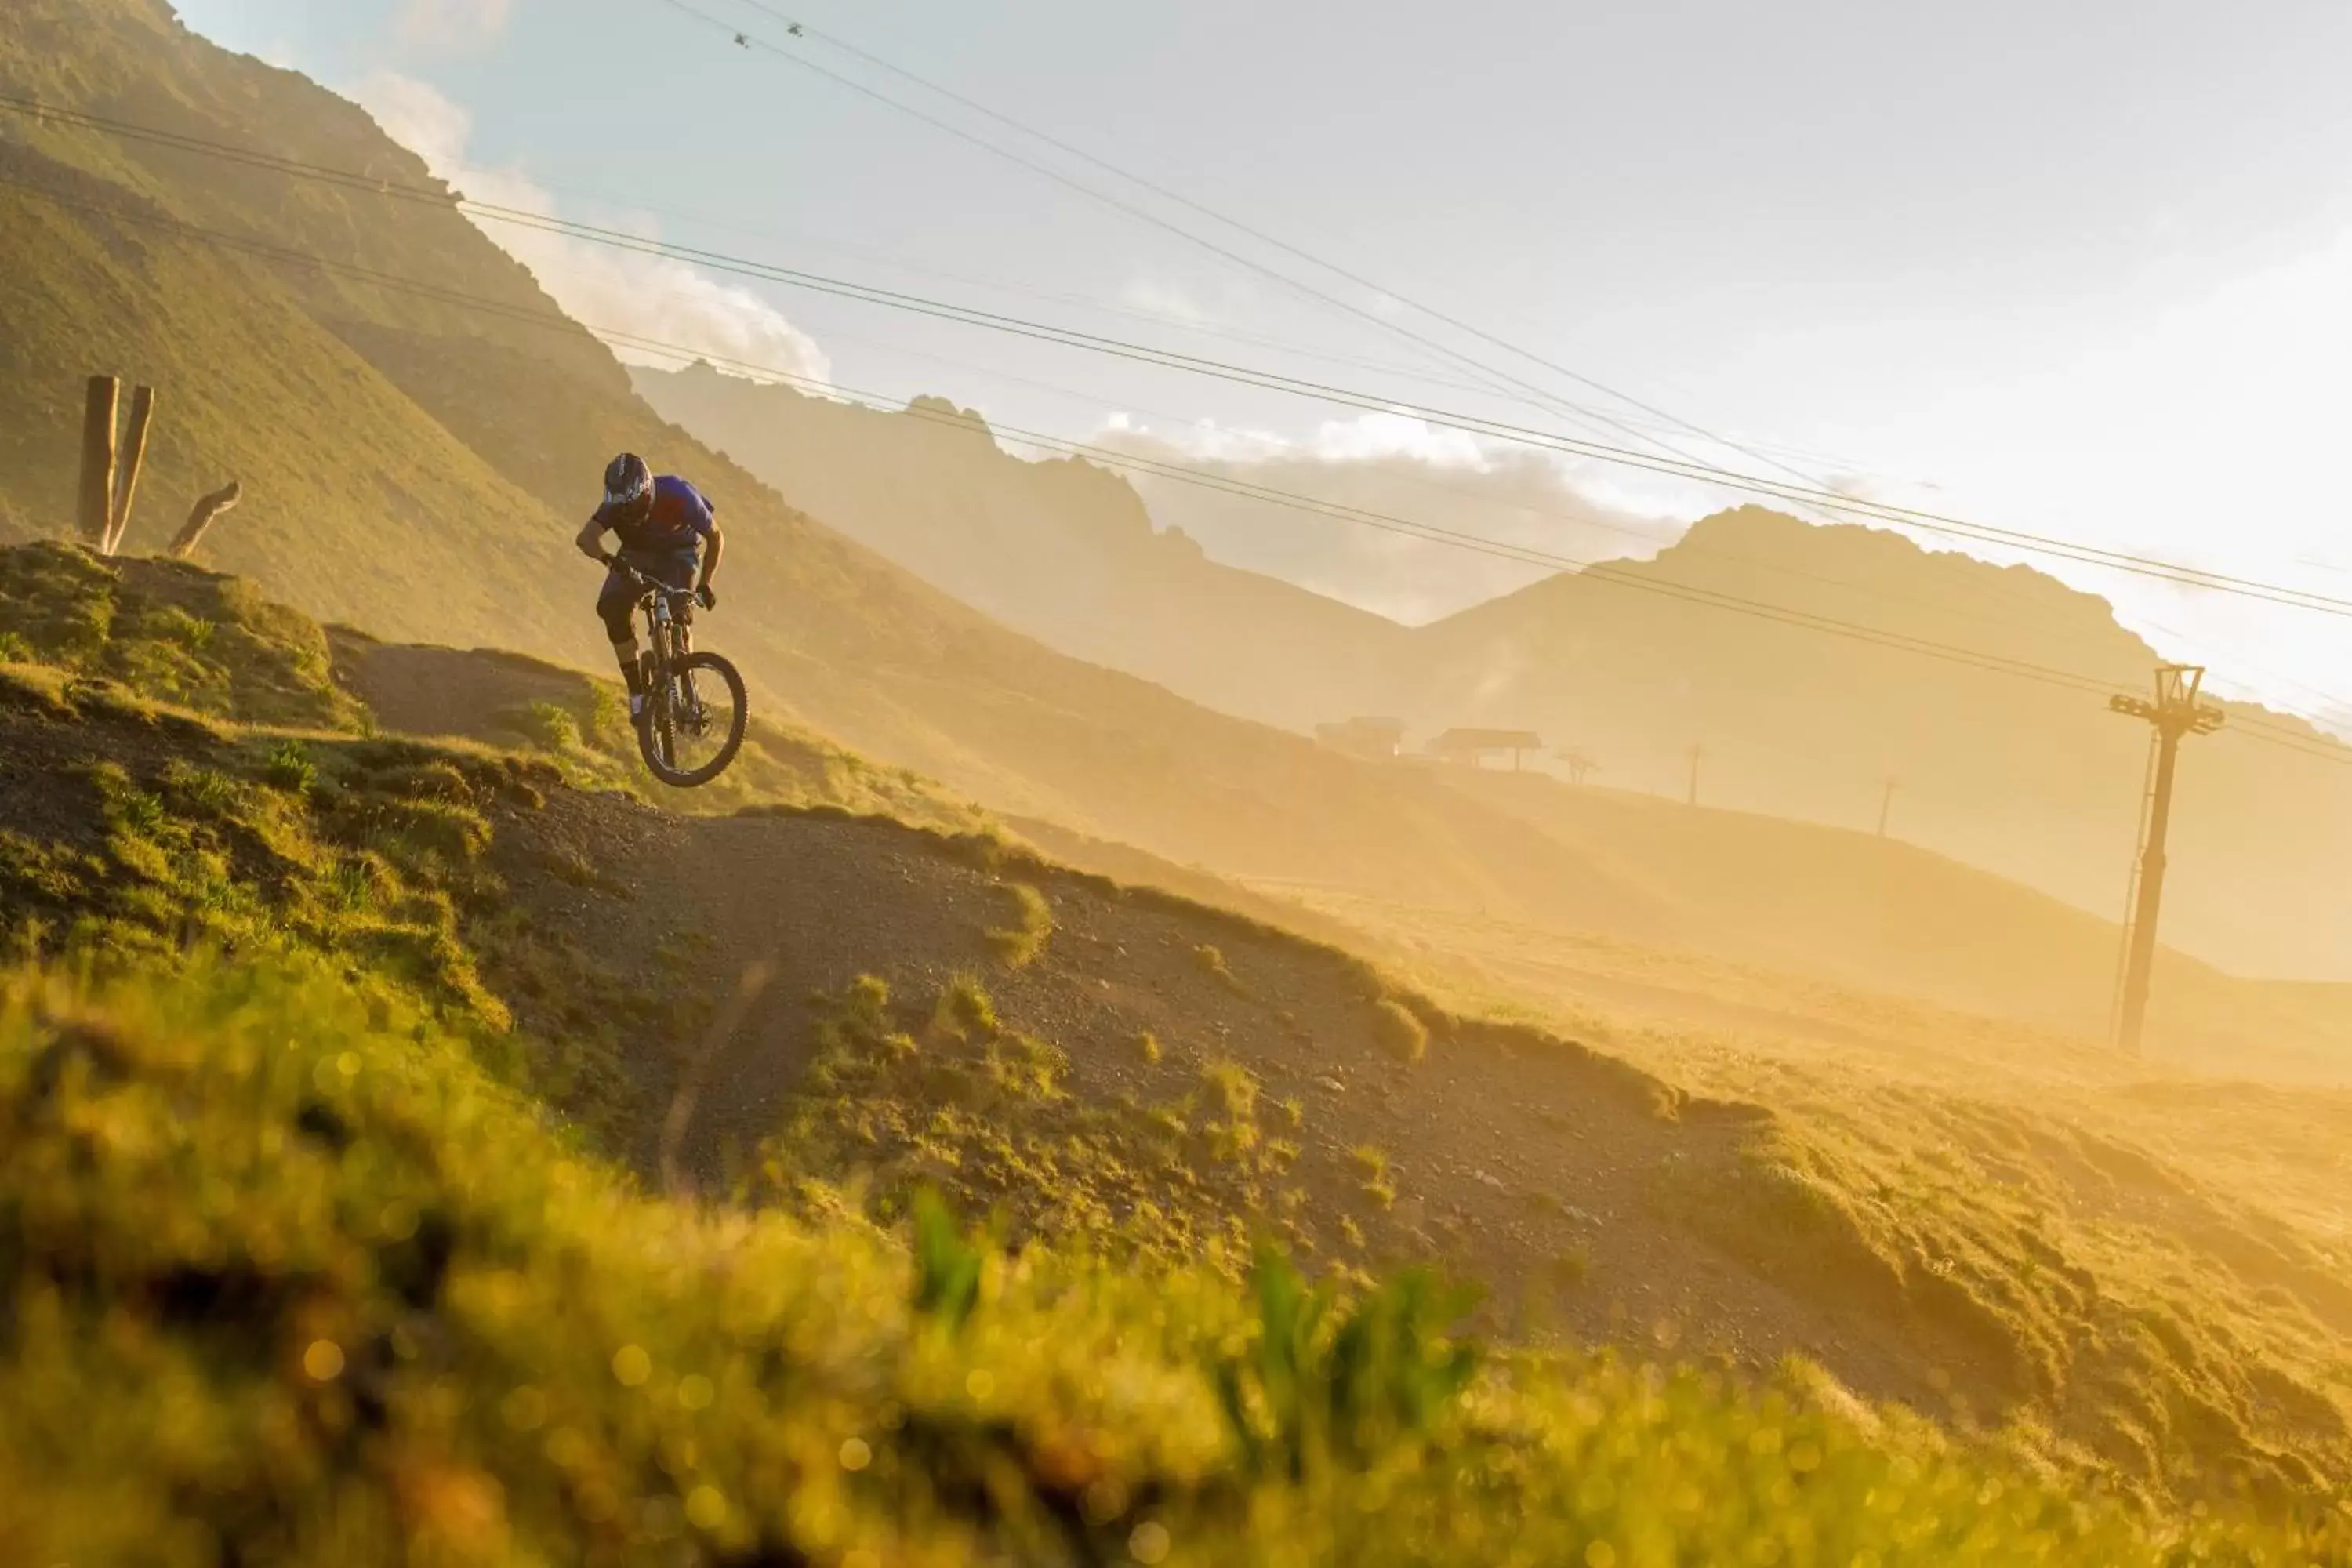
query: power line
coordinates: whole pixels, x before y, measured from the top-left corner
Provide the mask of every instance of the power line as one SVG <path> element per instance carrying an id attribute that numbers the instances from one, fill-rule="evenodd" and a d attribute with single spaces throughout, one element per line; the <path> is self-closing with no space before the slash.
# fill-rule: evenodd
<path id="1" fill-rule="evenodd" d="M 1094 153 L 908 70 L 833 35 L 817 30 L 763 0 L 734 0 L 739 4 L 788 24 L 793 36 L 813 38 L 1146 191 L 1360 288 L 1626 405 L 1700 438 L 1777 468 L 1810 484 L 1820 485 L 1818 478 L 1785 465 L 1585 374 L 1541 356 L 1523 346 L 1415 300 L 1257 227 L 1220 212 L 1162 184 L 1124 169 Z"/>
<path id="2" fill-rule="evenodd" d="M 0 95 L 0 107 L 33 113 L 35 117 L 110 132 L 200 154 L 216 155 L 245 165 L 283 173 L 291 177 L 316 178 L 353 190 L 422 202 L 438 208 L 456 201 L 462 207 L 520 221 L 541 216 L 468 201 L 445 185 L 419 185 L 378 175 L 332 168 L 176 132 L 164 132 L 89 113 Z M 1658 542 L 1646 532 L 1609 523 L 1605 520 L 1575 518 L 1554 513 L 1560 521 L 1586 523 L 1622 533 L 1647 545 Z M 1761 563 L 1783 574 L 1848 586 L 1859 585 L 1769 563 Z M 593 242 L 602 230 L 573 235 Z M 567 225 L 565 232 L 587 229 L 587 226 Z"/>
<path id="3" fill-rule="evenodd" d="M 86 128 L 107 131 L 201 154 L 225 156 L 247 165 L 287 174 L 291 177 L 315 177 L 355 190 L 419 200 L 439 208 L 456 199 L 459 204 L 520 218 L 517 210 L 468 202 L 443 186 L 429 186 L 393 181 L 385 177 L 331 168 L 178 133 L 134 126 L 103 117 L 0 95 L 0 108 L 28 110 L 40 119 L 52 119 Z M 1577 517 L 1525 507 L 1517 509 L 1551 516 L 1556 520 L 1618 532 L 1646 545 L 1658 542 L 1652 534 L 1598 518 Z M 1747 562 L 1780 574 L 1833 585 L 1861 588 L 1859 584 L 1774 563 Z M 2012 617 L 1976 615 L 1970 617 L 2017 624 Z M 1083 395 L 1065 389 L 1072 396 Z"/>
<path id="4" fill-rule="evenodd" d="M 443 185 L 421 185 L 278 156 L 0 95 L 0 107 L 327 183 L 362 192 L 448 206 L 481 219 L 776 283 L 804 290 L 1371 412 L 1408 414 L 1432 425 L 1791 503 L 1827 503 L 1842 511 L 1954 537 L 1969 539 L 2173 583 L 2340 616 L 2352 616 L 2352 600 L 2075 542 L 1982 524 L 1944 514 L 1798 487 L 1695 461 L 1678 460 L 1285 374 L 882 288 L 465 197 Z"/>
<path id="5" fill-rule="evenodd" d="M 1494 387 L 1402 362 L 1335 351 L 1170 310 L 1160 310 L 1087 294 L 1042 290 L 996 276 L 977 276 L 816 234 L 716 216 L 708 212 L 646 203 L 640 196 L 617 197 L 604 191 L 532 174 L 531 184 L 546 192 L 736 236 L 796 246 L 986 291 L 1167 327 L 1180 332 L 1272 350 L 1281 353 L 1400 378 L 1450 392 L 1500 395 Z M 1867 467 L 1860 459 L 1788 443 L 1746 437 L 1735 450 L 1773 454 L 1850 471 Z M 1625 424 L 1653 435 L 1666 427 L 1626 416 Z M 1587 416 L 1599 411 L 1573 402 L 1570 406 Z M 1927 480 L 1906 481 L 1931 489 Z"/>
<path id="6" fill-rule="evenodd" d="M 1686 537 L 1675 545 L 1677 553 L 1717 559 L 1781 576 L 1853 591 L 1879 602 L 1911 604 L 1990 626 L 2039 628 L 2044 617 L 2030 613 L 2005 613 L 1970 607 L 1917 595 L 1895 593 L 1885 588 L 1696 543 Z M 1528 516 L 1618 534 L 1645 545 L 1669 544 L 1654 531 L 1614 521 L 1599 512 L 1572 512 L 1493 495 L 1408 468 L 1390 475 L 1398 481 L 1489 504 Z M 1097 394 L 923 349 L 828 328 L 827 338 L 961 371 L 986 379 L 1040 391 L 1099 410 L 1103 398 Z M 2330 692 L 2238 654 L 2233 661 L 2282 686 L 2294 687 L 2325 706 L 2352 709 Z M 1300 461 L 1315 461 L 1315 454 L 1301 443 L 1261 431 L 1249 436 Z M 2137 619 L 2182 647 L 2193 645 L 2193 637 L 2142 613 Z M 1120 399 L 1120 409 L 1160 417 L 1180 426 L 1189 423 L 1188 416 Z M 2279 710 L 2311 722 L 2312 715 L 2292 707 Z M 1145 429 L 1132 433 L 1163 445 L 1173 445 Z M 844 388 L 815 383 L 821 394 L 840 394 Z M 994 425 L 998 434 L 1011 433 L 1005 426 Z M 755 374 L 781 374 L 753 369 Z"/>
<path id="7" fill-rule="evenodd" d="M 1038 129 L 782 11 L 765 0 L 734 0 L 738 4 L 787 24 L 792 36 L 822 43 L 1139 188 L 1335 276 L 1657 417 L 1671 426 L 1751 458 L 1818 488 L 1828 489 L 1819 478 L 1767 454 L 1760 443 L 1737 443 L 1528 350 L 1523 345 L 1458 319 L 1121 166 L 1066 140 Z M 1816 581 L 1859 588 L 1859 584 L 1758 562 L 1769 569 Z M 2291 683 L 2331 704 L 2337 700 L 2298 679 Z M 1849 506 L 1825 506 L 1823 510 L 1845 518 L 1859 515 Z M 1600 519 L 1568 520 L 1607 529 L 1612 526 Z M 2013 616 L 1975 616 L 2009 624 L 2021 624 Z M 1475 391 L 1478 388 L 1438 382 L 1455 390 Z M 1645 539 L 1631 529 L 1613 531 Z M 1630 427 L 1614 420 L 1610 423 L 1622 431 Z"/>
<path id="8" fill-rule="evenodd" d="M 807 24 L 763 0 L 734 1 L 787 25 L 793 37 L 814 39 L 1121 180 L 1362 288 L 1795 479 L 1804 489 L 1761 491 L 1797 508 L 1814 507 L 1841 517 L 1895 521 L 1955 537 L 2058 554 L 2061 558 L 2155 576 L 2184 585 L 2232 589 L 2276 603 L 2352 615 L 2352 604 L 2290 587 L 2269 592 L 2247 580 L 2090 546 L 2080 546 L 1918 510 L 1842 497 L 1817 477 L 1768 454 L 1719 436 L 1466 321 L 1419 301 L 1055 136 Z M 734 39 L 799 66 L 1212 250 L 1298 288 L 1293 280 L 1063 175 L 752 35 L 738 32 Z M 1687 461 L 1690 455 L 1613 418 L 1594 415 L 1612 427 Z M 1451 349 L 1408 332 L 1406 338 L 1490 374 L 1502 374 Z M 1503 379 L 1537 395 L 1538 406 L 1576 409 L 1513 377 Z M 1392 331 L 1396 325 L 1313 290 L 1315 296 Z M 679 0 L 663 0 L 673 8 L 723 28 L 727 26 Z"/>
<path id="9" fill-rule="evenodd" d="M 787 25 L 792 37 L 814 39 L 1151 194 L 1412 310 L 1633 407 L 1691 435 L 1775 469 L 1805 486 L 1803 493 L 1780 493 L 1775 498 L 1801 510 L 1811 509 L 1838 517 L 1887 520 L 1881 512 L 1840 495 L 1822 479 L 1751 445 L 1733 441 L 1477 326 L 1420 301 L 1129 170 L 807 24 L 763 0 L 733 1 Z M 1024 158 L 827 69 L 772 42 L 739 31 L 734 40 L 787 60 L 1115 207 L 1166 228 L 1231 260 L 1231 253 Z M 1535 395 L 1531 405 L 1559 413 L 1581 414 L 1679 458 L 1696 463 L 1690 454 L 1622 420 L 1562 401 L 1451 349 L 1408 332 L 1400 335 Z M 1341 303 L 1339 307 L 1395 332 L 1396 324 Z M 723 26 L 680 0 L 662 0 L 671 7 Z M 1282 275 L 1246 260 L 1243 264 L 1298 287 Z M 2085 555 L 2069 557 L 2097 565 Z"/>
<path id="10" fill-rule="evenodd" d="M 1616 560 L 1584 560 L 1202 470 L 991 421 L 988 430 L 1023 445 L 1321 516 L 1578 575 L 1581 579 L 1722 609 L 2092 694 L 2112 695 L 2116 681 L 1687 584 L 1623 575 Z M 971 427 L 961 416 L 897 404 L 887 397 L 798 373 L 616 331 L 610 335 L 625 346 L 680 360 L 724 366 L 882 412 L 958 428 Z M 2280 744 L 2325 761 L 2352 763 L 2352 755 L 2325 739 L 2251 719 L 2242 720 L 2238 732 Z"/>
<path id="11" fill-rule="evenodd" d="M 533 214 L 472 200 L 446 183 L 421 184 L 368 173 L 324 165 L 1 93 L 0 110 L 23 114 L 37 121 L 88 129 L 299 178 L 314 179 L 355 191 L 441 206 L 453 203 L 498 220 L 509 215 L 536 216 L 577 230 L 573 237 L 593 244 L 611 232 L 546 214 Z M 974 278 L 833 242 L 671 209 L 643 207 L 646 213 L 760 238 L 782 239 L 984 289 L 1164 325 L 1185 331 L 1385 374 L 1392 374 L 1453 391 L 1496 394 L 1496 388 L 1433 375 L 1428 371 L 1309 347 L 1270 336 L 1229 331 L 1178 317 L 1066 294 L 1053 294 L 998 279 Z M 544 188 L 614 205 L 612 196 L 581 187 L 541 183 Z M 1597 422 L 1599 411 L 1568 403 L 1566 408 Z M 1638 432 L 1638 421 L 1619 426 Z"/>
<path id="12" fill-rule="evenodd" d="M 196 137 L 142 127 L 89 113 L 0 95 L 0 107 L 31 112 L 35 117 L 105 132 L 204 155 L 216 155 L 249 166 L 300 177 L 314 178 L 360 192 L 418 201 L 440 209 L 455 201 L 462 207 L 516 221 L 541 216 L 467 200 L 444 185 L 420 185 L 367 174 L 331 168 Z M 1645 545 L 1658 542 L 1652 534 L 1601 520 L 1521 508 L 1564 521 L 1619 532 Z M 1843 580 L 1771 563 L 1744 562 L 1786 576 L 1872 592 Z M 563 226 L 563 232 L 594 244 L 597 236 L 611 233 L 553 219 Z M 2013 617 L 1971 614 L 1972 618 L 2018 625 Z"/>
<path id="13" fill-rule="evenodd" d="M 1828 503 L 1837 510 L 1930 531 L 1990 542 L 2192 586 L 2341 616 L 2352 616 L 2352 601 L 2066 540 L 2008 530 L 1889 503 L 1806 490 L 1748 474 L 1667 458 L 1276 373 L 798 270 L 466 199 L 459 204 L 467 213 L 515 226 L 576 238 L 842 298 L 1210 377 L 1373 412 L 1410 414 L 1435 426 L 1675 477 L 1787 502 Z"/>
<path id="14" fill-rule="evenodd" d="M 1580 574 L 1583 579 L 2089 694 L 2111 694 L 2115 683 L 2092 676 L 1684 584 L 1634 577 L 1609 568 L 1612 563 L 1579 561 L 1534 549 L 1277 489 L 1010 426 L 1003 432 L 1024 442 L 1133 471 L 1146 471 L 1316 514 Z M 575 322 L 559 312 L 533 310 L 306 251 L 212 230 L 156 212 L 132 212 L 104 204 L 75 200 L 24 180 L 0 175 L 0 185 L 18 189 L 63 208 L 159 229 L 263 259 L 355 278 L 374 285 L 565 334 L 583 330 L 626 347 L 683 360 L 705 359 L 754 374 L 845 393 L 861 402 L 876 395 L 835 387 L 793 373 L 620 330 Z M 2317 737 L 2248 717 L 2236 727 L 2240 734 L 2322 761 L 2352 766 L 2352 751 L 2309 743 Z M 924 409 L 906 409 L 914 417 L 962 425 L 961 419 Z"/>
<path id="15" fill-rule="evenodd" d="M 898 309 L 941 320 L 1372 412 L 1409 414 L 1433 425 L 1789 502 L 1828 505 L 1843 512 L 2174 583 L 2341 616 L 2352 616 L 2352 600 L 2101 547 L 1979 523 L 1922 510 L 1812 490 L 1694 461 L 1675 460 L 1424 405 L 1382 397 L 1342 386 L 882 289 L 467 200 L 464 209 L 493 221 L 691 263 L 826 295 Z"/>
<path id="16" fill-rule="evenodd" d="M 314 164 L 177 133 L 159 132 L 75 110 L 60 110 L 34 101 L 0 97 L 0 106 L 31 110 L 43 118 L 98 129 L 117 131 L 129 136 L 197 153 L 226 157 L 248 165 L 270 169 L 289 174 L 318 178 L 352 189 L 425 202 L 443 209 L 455 202 L 463 208 L 537 226 L 551 226 L 552 231 L 605 243 L 622 244 L 631 248 L 650 248 L 656 254 L 666 254 L 679 247 L 651 247 L 640 237 L 548 218 L 543 216 L 465 200 L 453 195 L 446 186 L 419 185 L 393 180 L 387 177 Z M 1564 569 L 1580 569 L 1595 563 L 1538 553 L 1517 556 L 1533 563 L 1549 565 Z M 950 312 L 948 319 L 961 320 L 961 308 L 904 296 L 916 305 L 929 305 Z M 715 253 L 688 252 L 696 256 L 709 256 L 721 263 L 738 262 L 739 258 L 719 257 Z M 1185 363 L 1180 369 L 1195 363 L 1213 364 L 1217 363 L 1195 361 L 1192 356 L 1169 356 Z M 1236 375 L 1258 375 L 1241 367 L 1225 367 Z M 1108 461 L 1113 455 L 1097 447 L 1090 454 Z M 1328 512 L 1328 508 L 1311 502 L 1307 510 Z M 1048 332 L 1059 331 L 1032 323 L 1023 323 Z M 1268 492 L 1260 498 L 1279 500 L 1277 492 Z M 1637 458 L 1644 455 L 1622 454 L 1620 459 Z M 2282 735 L 2283 739 L 2306 740 L 2310 737 Z M 863 290 L 865 286 L 844 284 L 844 288 Z M 379 275 L 379 281 L 395 281 L 387 275 Z M 1375 407 L 1382 405 L 1359 402 L 1358 406 Z M 762 264 L 742 263 L 770 271 Z M 781 374 L 769 367 L 763 367 L 767 374 Z M 1161 351 L 1138 350 L 1142 353 L 1158 353 Z M 1543 433 L 1526 432 L 1540 438 Z M 1291 378 L 1272 378 L 1286 383 Z M 1343 395 L 1343 389 L 1329 389 Z M 321 263 L 324 258 L 307 258 Z M 472 302 L 462 298 L 457 303 Z M 861 292 L 851 297 L 865 297 Z M 965 315 L 985 313 L 961 312 Z"/>
<path id="17" fill-rule="evenodd" d="M 1597 424 L 1687 460 L 1689 455 L 1612 416 L 1561 402 L 1545 388 L 1494 368 L 1452 347 L 1193 232 L 1154 213 L 822 65 L 681 0 L 658 0 L 663 5 L 730 38 L 732 42 L 795 66 L 1026 169 L 1109 208 L 1164 232 L 1306 297 L 1463 366 L 1493 383 L 1500 382 L 1538 401 L 1536 405 L 1581 423 Z"/>
<path id="18" fill-rule="evenodd" d="M 1728 551 L 1712 549 L 1686 539 L 1675 546 L 1678 553 L 1720 560 L 1780 576 L 1851 590 L 1878 602 L 1914 604 L 1944 614 L 1994 626 L 2033 628 L 2042 625 L 2040 618 L 2025 613 L 1999 613 L 1887 589 Z M 1599 512 L 1572 512 L 1492 495 L 1407 468 L 1391 477 L 1416 487 L 1487 503 L 1525 515 L 1617 534 L 1650 547 L 1674 543 L 1653 531 L 1613 521 Z M 1100 409 L 1100 395 L 939 353 L 828 329 L 827 340 L 849 342 L 949 367 L 994 381 L 1027 387 Z M 1297 442 L 1263 433 L 1253 436 L 1300 461 L 1314 461 L 1313 452 Z M 1120 408 L 1184 424 L 1184 416 L 1121 399 Z M 2336 700 L 2301 681 L 2280 677 L 2327 703 Z M 2156 629 L 2184 646 L 2191 640 L 2172 627 L 2157 625 Z M 1136 434 L 1163 445 L 1170 445 L 1147 430 Z"/>

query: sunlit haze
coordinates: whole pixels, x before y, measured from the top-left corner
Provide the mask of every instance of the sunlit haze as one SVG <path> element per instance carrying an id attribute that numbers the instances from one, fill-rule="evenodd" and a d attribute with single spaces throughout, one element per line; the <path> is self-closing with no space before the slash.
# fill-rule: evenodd
<path id="1" fill-rule="evenodd" d="M 2333 462 L 2352 403 L 2352 110 L 2340 87 L 2352 13 L 2337 4 L 1996 5 L 1940 14 L 1822 3 L 1756 12 L 1716 5 L 1353 7 L 1019 5 L 549 0 L 189 0 L 199 30 L 344 87 L 472 195 L 542 199 L 572 217 L 1433 406 L 1630 444 L 1626 426 L 1744 472 L 1772 461 L 1898 503 L 2352 597 L 2352 509 Z M 895 399 L 937 392 L 1013 428 L 1181 452 L 1225 470 L 1278 464 L 1286 489 L 1367 460 L 1426 468 L 1444 483 L 1414 513 L 1579 557 L 1642 551 L 1641 531 L 1597 535 L 1554 516 L 1585 498 L 1633 520 L 1695 517 L 1726 498 L 1629 469 L 1579 463 L 1558 506 L 1528 504 L 1523 469 L 1498 443 L 739 279 L 668 274 L 659 289 L 603 254 L 494 228 L 581 317 Z M 1156 519 L 1194 531 L 1217 555 L 1412 621 L 1458 609 L 1533 573 L 1435 545 L 1351 538 L 1347 525 L 1145 480 Z M 2212 660 L 2221 683 L 2309 713 L 2352 694 L 2352 623 L 2046 560 L 2056 574 L 2108 596 L 2162 651 Z M 783 58 L 788 53 L 933 116 L 1612 419 L 1599 426 L 1475 388 L 1476 373 Z M 1735 444 L 1728 449 L 1405 310 L 878 68 L 835 39 Z"/>
<path id="2" fill-rule="evenodd" d="M 2167 0 L 1118 3 L 1092 0 L 0 0 L 0 1565 L 1470 1568 L 1513 1564 L 2352 1568 L 2352 5 Z"/>

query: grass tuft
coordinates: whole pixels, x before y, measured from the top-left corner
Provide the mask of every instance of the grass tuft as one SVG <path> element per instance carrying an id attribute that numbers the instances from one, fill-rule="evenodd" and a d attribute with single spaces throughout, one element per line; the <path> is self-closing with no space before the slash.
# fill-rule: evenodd
<path id="1" fill-rule="evenodd" d="M 317 784 L 318 771 L 303 742 L 289 737 L 278 743 L 270 752 L 264 775 L 273 787 L 290 794 L 307 795 Z"/>
<path id="2" fill-rule="evenodd" d="M 1003 1033 L 1003 1026 L 993 1001 L 976 976 L 968 973 L 956 975 L 942 992 L 933 1012 L 932 1028 L 968 1040 L 987 1041 Z"/>
<path id="3" fill-rule="evenodd" d="M 952 1332 L 961 1328 L 979 1303 L 987 1253 L 982 1240 L 961 1233 L 949 1209 L 936 1193 L 927 1189 L 917 1194 L 912 1212 L 913 1250 L 915 1265 L 914 1308 L 917 1313 Z"/>
<path id="4" fill-rule="evenodd" d="M 1430 1037 L 1425 1024 L 1408 1005 L 1393 997 L 1383 997 L 1378 1002 L 1375 1011 L 1375 1036 L 1381 1048 L 1396 1060 L 1406 1065 L 1417 1065 L 1425 1058 Z"/>
<path id="5" fill-rule="evenodd" d="M 992 948 L 1008 968 L 1018 970 L 1028 967 L 1043 955 L 1055 929 L 1050 903 L 1035 887 L 1022 882 L 1005 886 L 1014 904 L 1013 922 L 1007 926 L 990 930 L 985 933 Z"/>
<path id="6" fill-rule="evenodd" d="M 1251 993 L 1231 968 L 1225 955 L 1220 948 L 1213 944 L 1201 944 L 1193 950 L 1194 960 L 1200 967 L 1236 996 L 1247 998 Z"/>

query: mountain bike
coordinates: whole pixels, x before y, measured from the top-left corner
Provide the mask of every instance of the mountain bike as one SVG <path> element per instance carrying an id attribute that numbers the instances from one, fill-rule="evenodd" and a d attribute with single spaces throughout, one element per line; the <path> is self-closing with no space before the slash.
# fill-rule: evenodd
<path id="1" fill-rule="evenodd" d="M 645 617 L 651 651 L 645 658 L 645 707 L 635 721 L 640 750 L 650 771 L 663 783 L 686 789 L 710 783 L 731 764 L 745 739 L 749 706 L 743 679 L 730 661 L 713 653 L 693 650 L 691 616 L 695 592 L 675 589 L 617 562 L 615 565 L 639 592 L 637 609 Z"/>

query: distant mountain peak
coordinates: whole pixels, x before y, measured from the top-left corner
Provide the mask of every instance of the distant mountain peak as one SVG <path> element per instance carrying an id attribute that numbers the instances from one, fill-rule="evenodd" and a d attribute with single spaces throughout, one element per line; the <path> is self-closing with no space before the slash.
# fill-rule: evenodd
<path id="1" fill-rule="evenodd" d="M 1658 554 L 1650 568 L 1675 577 L 1702 575 L 1721 583 L 1727 567 L 1759 567 L 1769 573 L 1809 579 L 1817 586 L 1842 587 L 1866 595 L 1895 590 L 1950 596 L 1953 607 L 1991 600 L 2005 601 L 2012 609 L 2066 619 L 2083 626 L 2116 622 L 2112 601 L 2073 586 L 2030 563 L 2000 564 L 1952 545 L 1929 544 L 1897 528 L 1860 522 L 1816 522 L 1751 503 L 1709 515 L 1695 522 L 1676 543 Z"/>
<path id="2" fill-rule="evenodd" d="M 939 424 L 950 424 L 966 426 L 972 432 L 993 444 L 993 434 L 984 416 L 976 409 L 961 407 L 950 399 L 937 395 L 919 395 L 906 405 L 906 413 Z"/>

